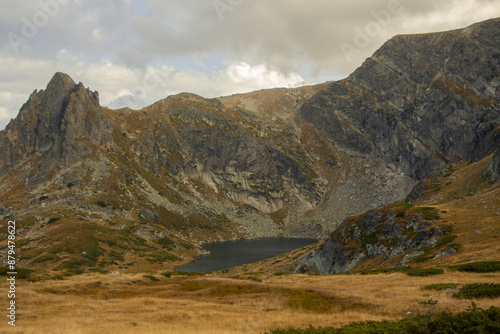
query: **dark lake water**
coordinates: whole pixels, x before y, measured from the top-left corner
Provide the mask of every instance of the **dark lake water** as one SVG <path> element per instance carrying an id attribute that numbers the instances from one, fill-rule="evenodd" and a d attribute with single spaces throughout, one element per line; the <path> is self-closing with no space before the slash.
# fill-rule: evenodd
<path id="1" fill-rule="evenodd" d="M 234 241 L 208 244 L 204 245 L 204 249 L 210 251 L 210 255 L 201 256 L 192 262 L 177 268 L 176 270 L 201 272 L 205 272 L 221 270 L 270 258 L 311 244 L 317 241 L 316 239 L 274 238 L 267 238 L 265 239 Z"/>

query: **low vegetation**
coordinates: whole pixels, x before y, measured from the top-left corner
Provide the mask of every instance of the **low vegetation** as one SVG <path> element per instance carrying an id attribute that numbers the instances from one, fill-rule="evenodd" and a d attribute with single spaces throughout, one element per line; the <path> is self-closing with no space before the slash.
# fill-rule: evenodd
<path id="1" fill-rule="evenodd" d="M 304 330 L 293 328 L 268 332 L 270 334 L 366 334 L 393 333 L 416 333 L 423 334 L 446 333 L 468 333 L 483 334 L 500 333 L 500 308 L 492 306 L 489 310 L 479 310 L 475 309 L 457 314 L 452 314 L 448 312 L 442 312 L 435 314 L 418 315 L 395 322 L 385 321 L 374 322 L 376 321 L 359 322 L 348 325 L 341 328 L 317 328 L 311 327 Z"/>
<path id="2" fill-rule="evenodd" d="M 464 299 L 483 298 L 495 298 L 500 297 L 500 284 L 488 283 L 471 283 L 473 284 L 468 284 L 461 288 L 458 292 L 453 295 L 456 298 Z"/>
<path id="3" fill-rule="evenodd" d="M 30 277 L 34 271 L 29 269 L 21 268 L 15 268 L 15 272 L 17 273 L 16 277 L 20 279 L 26 279 L 30 278 Z M 0 276 L 8 276 L 8 273 L 13 271 L 7 267 L 2 267 L 4 266 L 0 267 Z"/>
<path id="4" fill-rule="evenodd" d="M 359 272 L 363 275 L 371 275 L 388 273 L 397 272 L 401 272 L 406 274 L 409 276 L 414 276 L 421 277 L 437 275 L 443 274 L 445 270 L 438 268 L 423 268 L 423 269 L 407 267 L 400 267 L 398 268 L 390 268 L 374 270 L 366 270 Z"/>
<path id="5" fill-rule="evenodd" d="M 160 275 L 162 275 L 168 277 L 166 278 L 170 278 L 172 276 L 203 276 L 207 274 L 198 272 L 178 271 L 172 271 L 170 272 L 165 272 Z"/>
<path id="6" fill-rule="evenodd" d="M 148 279 L 152 281 L 159 281 L 161 280 L 156 277 L 157 276 L 151 275 L 143 275 L 143 277 Z"/>
<path id="7" fill-rule="evenodd" d="M 291 290 L 287 294 L 290 299 L 287 302 L 287 306 L 296 309 L 313 313 L 325 313 L 331 310 L 332 304 L 327 298 L 319 294 L 315 293 L 311 291 L 296 291 Z"/>
<path id="8" fill-rule="evenodd" d="M 451 269 L 457 270 L 462 272 L 483 273 L 489 273 L 500 272 L 500 261 L 485 261 L 481 262 L 477 262 L 458 265 L 450 267 L 450 269 Z"/>
<path id="9" fill-rule="evenodd" d="M 440 219 L 439 210 L 433 207 L 418 207 L 414 209 L 417 214 L 422 215 L 425 220 L 438 220 Z"/>
<path id="10" fill-rule="evenodd" d="M 456 289 L 458 286 L 458 284 L 454 283 L 436 283 L 438 284 L 433 284 L 424 286 L 423 289 L 424 290 L 433 290 L 440 291 L 450 289 Z"/>
<path id="11" fill-rule="evenodd" d="M 439 268 L 431 268 L 415 269 L 411 269 L 411 268 L 403 272 L 410 276 L 414 276 L 421 277 L 439 275 L 444 273 L 444 270 Z"/>

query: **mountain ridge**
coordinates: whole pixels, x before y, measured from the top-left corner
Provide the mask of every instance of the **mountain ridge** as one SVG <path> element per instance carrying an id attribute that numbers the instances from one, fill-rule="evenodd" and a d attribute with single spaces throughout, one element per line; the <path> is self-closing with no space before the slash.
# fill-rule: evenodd
<path id="1" fill-rule="evenodd" d="M 456 31 L 426 35 L 397 36 L 386 43 L 345 80 L 291 89 L 266 90 L 211 99 L 187 93 L 170 96 L 140 110 L 103 108 L 99 104 L 99 96 L 62 73 L 56 73 L 45 89 L 33 93 L 18 115 L 0 134 L 0 203 L 2 211 L 23 221 L 21 231 L 26 237 L 25 261 L 28 266 L 41 259 L 36 245 L 43 244 L 51 255 L 54 269 L 77 260 L 86 269 L 101 266 L 116 268 L 128 263 L 139 264 L 141 254 L 149 256 L 153 265 L 159 265 L 161 258 L 172 264 L 190 259 L 201 251 L 200 245 L 205 242 L 245 238 L 272 237 L 319 237 L 328 235 L 349 216 L 405 199 L 417 182 L 433 172 L 473 159 L 481 160 L 498 150 L 496 130 L 500 125 L 500 19 L 494 19 Z M 498 181 L 497 154 L 492 157 L 487 173 L 493 182 Z M 73 244 L 60 240 L 71 229 L 84 242 Z M 95 251 L 91 257 L 86 249 L 90 243 Z M 100 231 L 95 235 L 88 234 L 88 230 Z"/>

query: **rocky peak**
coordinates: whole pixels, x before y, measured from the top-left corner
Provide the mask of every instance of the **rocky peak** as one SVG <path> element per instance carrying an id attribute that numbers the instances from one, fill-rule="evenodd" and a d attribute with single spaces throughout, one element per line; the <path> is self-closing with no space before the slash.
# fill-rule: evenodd
<path id="1" fill-rule="evenodd" d="M 69 91 L 73 90 L 76 84 L 70 76 L 64 73 L 60 72 L 56 72 L 52 78 L 49 82 L 46 89 L 48 91 L 53 91 L 60 92 Z"/>
<path id="2" fill-rule="evenodd" d="M 8 124 L 5 130 L 0 133 L 0 149 L 10 154 L 0 154 L 0 176 L 7 172 L 8 168 L 17 164 L 32 154 L 44 154 L 42 165 L 48 165 L 40 170 L 46 170 L 62 161 L 67 162 L 74 161 L 83 152 L 75 148 L 75 140 L 80 137 L 100 143 L 104 140 L 109 140 L 109 136 L 99 132 L 105 117 L 102 113 L 99 104 L 98 93 L 85 88 L 82 83 L 76 84 L 68 75 L 58 72 L 51 79 L 45 90 L 35 91 L 21 109 L 17 118 Z"/>

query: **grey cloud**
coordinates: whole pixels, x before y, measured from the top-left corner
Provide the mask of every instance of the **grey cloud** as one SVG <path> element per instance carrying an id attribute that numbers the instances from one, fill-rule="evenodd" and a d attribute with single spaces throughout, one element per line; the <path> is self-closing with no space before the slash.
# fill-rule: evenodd
<path id="1" fill-rule="evenodd" d="M 234 63 L 242 61 L 252 65 L 264 64 L 284 75 L 299 73 L 307 82 L 312 83 L 348 75 L 388 39 L 397 34 L 439 31 L 464 27 L 478 21 L 500 16 L 500 8 L 495 0 L 400 0 L 402 10 L 390 16 L 389 22 L 370 35 L 361 48 L 356 43 L 357 33 L 378 22 L 373 13 L 387 10 L 389 4 L 399 0 L 344 1 L 324 0 L 307 1 L 303 0 L 179 0 L 68 0 L 48 22 L 22 49 L 20 55 L 14 52 L 8 37 L 11 32 L 22 35 L 23 18 L 30 20 L 41 9 L 39 1 L 46 2 L 63 0 L 2 0 L 0 7 L 0 65 L 0 94 L 4 97 L 0 104 L 13 118 L 33 89 L 44 87 L 53 72 L 64 71 L 78 74 L 87 85 L 97 81 L 102 97 L 107 92 L 116 99 L 120 90 L 129 90 L 137 79 L 137 74 L 149 67 L 159 67 L 181 61 L 202 63 L 218 57 L 217 63 L 200 76 L 183 74 L 168 82 L 173 87 L 168 91 L 175 92 L 175 84 L 187 89 L 192 88 L 215 95 L 231 93 L 231 86 L 219 82 L 225 78 L 218 73 Z M 354 46 L 357 52 L 347 57 L 342 47 L 346 45 Z M 222 13 L 213 3 L 225 3 L 231 7 Z M 108 71 L 114 71 L 109 80 L 105 80 Z M 201 84 L 209 85 L 210 89 L 202 90 Z M 248 84 L 247 88 L 266 88 Z M 138 8 L 145 7 L 144 11 L 134 11 Z"/>

